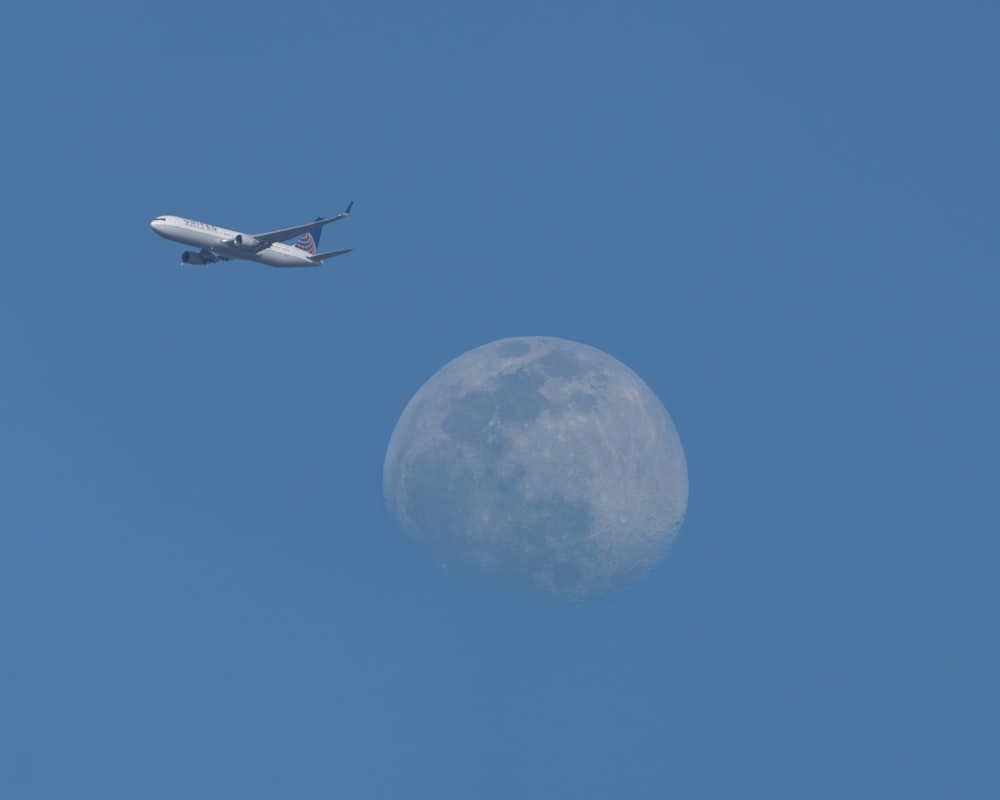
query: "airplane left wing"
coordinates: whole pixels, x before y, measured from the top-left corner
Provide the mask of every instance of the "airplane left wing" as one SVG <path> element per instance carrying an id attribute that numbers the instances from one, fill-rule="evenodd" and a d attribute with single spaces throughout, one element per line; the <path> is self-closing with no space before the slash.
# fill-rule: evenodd
<path id="1" fill-rule="evenodd" d="M 288 240 L 345 218 L 349 215 L 353 204 L 353 200 L 342 213 L 330 218 L 320 219 L 304 225 L 253 235 L 253 238 L 258 246 L 257 249 L 262 249 L 276 242 Z"/>

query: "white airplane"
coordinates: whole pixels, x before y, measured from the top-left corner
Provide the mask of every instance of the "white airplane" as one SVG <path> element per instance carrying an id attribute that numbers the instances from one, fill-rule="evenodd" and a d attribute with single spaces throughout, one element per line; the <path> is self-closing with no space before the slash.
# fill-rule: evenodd
<path id="1" fill-rule="evenodd" d="M 202 249 L 198 252 L 184 251 L 180 261 L 185 265 L 201 265 L 236 259 L 250 260 L 276 267 L 302 267 L 319 266 L 326 260 L 351 252 L 351 248 L 321 253 L 316 253 L 322 227 L 347 217 L 353 205 L 353 200 L 342 213 L 330 218 L 317 217 L 315 221 L 307 224 L 260 234 L 251 235 L 176 216 L 159 216 L 150 223 L 154 232 L 169 240 Z M 294 244 L 284 243 L 294 239 Z"/>

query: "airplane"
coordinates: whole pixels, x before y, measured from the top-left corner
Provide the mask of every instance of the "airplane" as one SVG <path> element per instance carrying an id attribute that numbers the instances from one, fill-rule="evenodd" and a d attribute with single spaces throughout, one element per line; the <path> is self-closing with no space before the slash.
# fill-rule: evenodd
<path id="1" fill-rule="evenodd" d="M 321 253 L 316 252 L 323 226 L 347 218 L 353 206 L 353 200 L 342 213 L 329 218 L 317 217 L 315 221 L 306 224 L 259 234 L 251 235 L 176 216 L 158 216 L 150 224 L 154 232 L 169 240 L 201 249 L 197 252 L 185 251 L 181 256 L 182 265 L 202 265 L 237 259 L 253 261 L 275 267 L 302 267 L 319 266 L 326 260 L 349 253 L 352 249 L 344 249 Z M 294 244 L 284 243 L 295 238 Z"/>

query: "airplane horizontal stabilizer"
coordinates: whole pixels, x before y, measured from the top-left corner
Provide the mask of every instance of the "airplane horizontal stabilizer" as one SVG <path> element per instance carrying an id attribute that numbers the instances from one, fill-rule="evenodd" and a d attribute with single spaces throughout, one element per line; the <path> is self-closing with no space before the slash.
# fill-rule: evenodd
<path id="1" fill-rule="evenodd" d="M 317 261 L 322 261 L 346 254 L 352 252 L 352 248 L 317 254 L 311 258 Z"/>

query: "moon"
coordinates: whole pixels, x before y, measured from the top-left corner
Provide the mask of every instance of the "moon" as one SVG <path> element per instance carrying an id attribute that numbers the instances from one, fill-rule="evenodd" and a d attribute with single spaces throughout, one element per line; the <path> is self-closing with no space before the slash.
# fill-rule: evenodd
<path id="1" fill-rule="evenodd" d="M 472 350 L 449 362 L 420 388 L 407 405 L 393 431 L 384 462 L 383 489 L 387 508 L 405 532 L 449 562 L 458 562 L 563 601 L 576 602 L 600 595 L 647 572 L 666 552 L 684 518 L 688 494 L 687 467 L 681 443 L 669 414 L 651 389 L 624 364 L 598 349 L 565 339 L 535 336 L 499 340 Z"/>

